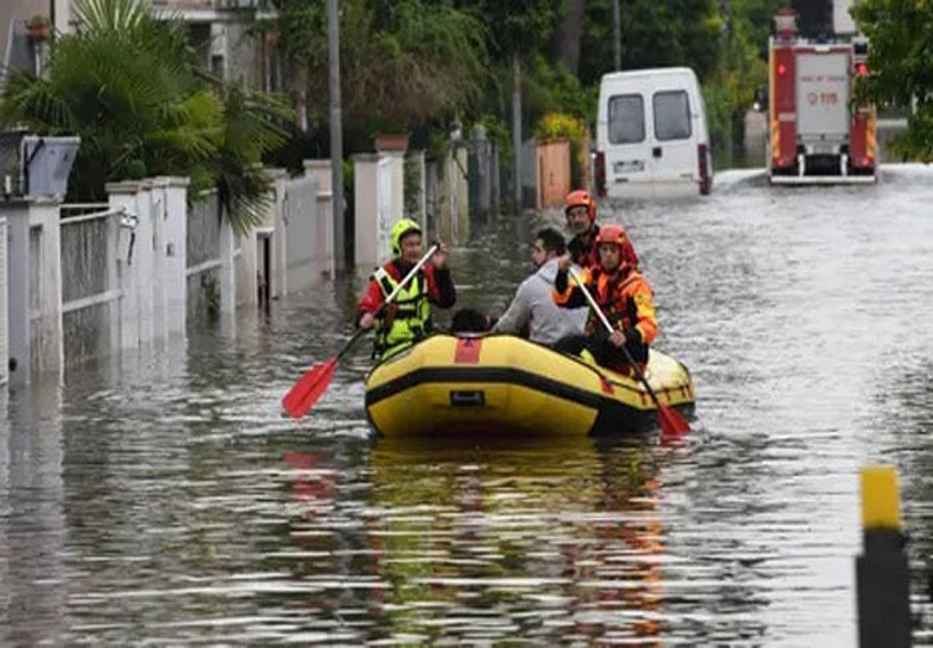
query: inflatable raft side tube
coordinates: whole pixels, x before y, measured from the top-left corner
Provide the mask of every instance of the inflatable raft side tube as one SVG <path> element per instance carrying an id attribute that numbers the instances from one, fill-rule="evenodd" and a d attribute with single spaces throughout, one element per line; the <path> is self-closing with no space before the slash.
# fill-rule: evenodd
<path id="1" fill-rule="evenodd" d="M 519 385 L 592 408 L 597 408 L 602 400 L 601 395 L 541 375 L 514 368 L 500 367 L 480 368 L 445 367 L 419 369 L 367 390 L 365 401 L 367 408 L 406 390 L 427 383 L 503 383 Z"/>

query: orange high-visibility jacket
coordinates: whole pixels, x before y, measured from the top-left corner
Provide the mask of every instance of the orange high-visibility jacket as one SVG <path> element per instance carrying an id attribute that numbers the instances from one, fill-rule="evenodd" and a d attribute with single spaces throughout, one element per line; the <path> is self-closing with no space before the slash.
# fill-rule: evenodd
<path id="1" fill-rule="evenodd" d="M 640 333 L 642 343 L 647 345 L 652 343 L 658 332 L 658 327 L 653 299 L 653 291 L 644 276 L 636 269 L 628 265 L 614 273 L 608 275 L 599 267 L 584 269 L 579 276 L 583 283 L 593 296 L 613 327 L 624 332 L 635 326 Z M 559 278 L 552 293 L 556 305 L 571 309 L 589 304 L 586 297 L 576 284 L 569 281 L 562 283 Z M 598 317 L 591 309 L 585 333 L 590 334 L 603 325 Z M 562 284 L 567 287 L 563 292 L 559 292 L 558 287 Z"/>

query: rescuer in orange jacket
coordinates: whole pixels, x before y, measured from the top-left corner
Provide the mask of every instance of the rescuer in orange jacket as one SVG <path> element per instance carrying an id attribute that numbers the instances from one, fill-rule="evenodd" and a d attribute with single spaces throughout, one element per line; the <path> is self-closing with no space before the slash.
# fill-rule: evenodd
<path id="1" fill-rule="evenodd" d="M 598 364 L 622 373 L 629 373 L 631 369 L 620 347 L 624 344 L 632 358 L 643 371 L 648 358 L 648 348 L 657 336 L 658 328 L 651 286 L 639 271 L 631 246 L 626 246 L 627 236 L 620 225 L 608 224 L 601 227 L 595 241 L 599 257 L 599 264 L 582 272 L 579 278 L 599 305 L 614 330 L 610 335 L 595 312 L 591 309 L 584 336 L 567 337 L 556 345 L 558 350 L 574 353 L 589 352 Z M 568 273 L 571 261 L 568 254 L 559 260 L 553 293 L 554 302 L 560 307 L 573 308 L 588 305 L 586 297 L 576 284 L 570 284 Z"/>
<path id="2" fill-rule="evenodd" d="M 573 190 L 565 198 L 565 213 L 567 228 L 572 237 L 567 247 L 573 262 L 583 268 L 589 268 L 597 265 L 599 261 L 595 241 L 601 227 L 596 223 L 596 201 L 587 190 Z M 633 264 L 637 266 L 638 260 L 633 246 L 627 236 L 624 244 L 627 248 L 626 255 L 633 260 Z"/>

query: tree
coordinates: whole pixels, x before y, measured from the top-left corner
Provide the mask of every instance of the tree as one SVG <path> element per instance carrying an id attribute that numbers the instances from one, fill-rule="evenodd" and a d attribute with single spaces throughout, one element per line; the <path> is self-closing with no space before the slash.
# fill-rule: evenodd
<path id="1" fill-rule="evenodd" d="M 634 69 L 676 65 L 686 65 L 692 67 L 703 81 L 718 70 L 723 22 L 718 3 L 713 0 L 621 0 L 622 69 Z M 613 55 L 611 2 L 607 0 L 588 0 L 586 7 L 585 33 L 581 56 L 580 77 L 584 85 L 597 84 L 602 74 L 613 70 Z"/>
<path id="2" fill-rule="evenodd" d="M 585 0 L 569 0 L 565 19 L 561 23 L 558 34 L 558 60 L 571 72 L 576 76 L 579 71 L 579 67 L 581 51 L 581 42 L 583 34 L 585 11 Z"/>
<path id="3" fill-rule="evenodd" d="M 522 138 L 522 60 L 539 51 L 552 37 L 562 17 L 563 0 L 479 0 L 461 3 L 478 12 L 489 27 L 490 49 L 496 59 L 502 61 L 509 61 L 512 74 L 512 143 L 515 154 L 513 160 L 513 197 L 517 206 L 521 204 L 522 199 L 520 150 Z"/>
<path id="4" fill-rule="evenodd" d="M 75 134 L 81 136 L 81 146 L 72 171 L 69 198 L 80 201 L 104 200 L 106 182 L 160 175 L 189 175 L 193 196 L 202 189 L 217 187 L 236 231 L 244 232 L 257 223 L 267 195 L 268 181 L 259 164 L 262 154 L 284 140 L 278 124 L 289 115 L 274 97 L 254 95 L 241 89 L 229 86 L 199 70 L 183 24 L 156 20 L 145 6 L 133 0 L 76 0 L 72 12 L 77 25 L 75 34 L 60 36 L 51 52 L 47 78 L 38 78 L 22 71 L 12 74 L 4 88 L 0 105 L 0 123 L 7 127 L 22 126 L 38 134 Z"/>
<path id="5" fill-rule="evenodd" d="M 398 0 L 390 3 L 361 0 L 343 0 L 340 16 L 342 111 L 348 130 L 362 130 L 371 135 L 380 130 L 407 130 L 413 125 L 453 118 L 458 112 L 476 109 L 482 100 L 489 77 L 489 64 L 486 47 L 486 27 L 476 16 L 443 3 L 426 0 Z M 328 88 L 326 6 L 319 0 L 278 0 L 279 18 L 266 28 L 278 30 L 282 52 L 302 69 L 301 82 L 307 90 L 307 104 L 310 122 L 320 124 L 326 122 L 329 92 Z"/>
<path id="6" fill-rule="evenodd" d="M 911 2 L 900 0 L 861 0 L 852 10 L 857 23 L 869 41 L 868 75 L 859 78 L 857 90 L 860 97 L 874 101 L 878 106 L 915 107 L 908 117 L 908 131 L 894 141 L 894 147 L 902 156 L 933 162 L 933 67 L 930 63 L 933 58 L 933 2 Z"/>

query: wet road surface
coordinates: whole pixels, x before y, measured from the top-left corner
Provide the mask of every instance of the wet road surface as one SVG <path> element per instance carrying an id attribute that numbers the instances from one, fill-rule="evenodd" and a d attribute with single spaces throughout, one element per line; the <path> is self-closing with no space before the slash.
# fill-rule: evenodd
<path id="1" fill-rule="evenodd" d="M 658 345 L 688 364 L 697 382 L 697 420 L 686 444 L 665 448 L 653 437 L 540 445 L 513 443 L 405 447 L 372 440 L 362 407 L 362 378 L 370 362 L 365 342 L 342 362 L 330 390 L 303 422 L 281 418 L 278 401 L 308 363 L 331 357 L 350 333 L 344 311 L 361 285 L 327 286 L 276 304 L 269 315 L 246 315 L 190 334 L 187 344 L 68 371 L 66 388 L 45 385 L 3 397 L 0 439 L 0 645 L 290 643 L 493 643 L 520 637 L 539 644 L 637 643 L 816 646 L 856 645 L 854 558 L 860 549 L 858 470 L 869 462 L 891 463 L 899 469 L 912 569 L 916 645 L 932 644 L 927 560 L 933 551 L 933 325 L 933 169 L 892 167 L 875 187 L 772 189 L 740 172 L 721 174 L 711 199 L 671 206 L 643 205 L 601 214 L 627 226 L 656 295 L 662 332 Z M 501 312 L 528 269 L 530 233 L 551 217 L 503 220 L 452 254 L 460 304 Z"/>

